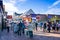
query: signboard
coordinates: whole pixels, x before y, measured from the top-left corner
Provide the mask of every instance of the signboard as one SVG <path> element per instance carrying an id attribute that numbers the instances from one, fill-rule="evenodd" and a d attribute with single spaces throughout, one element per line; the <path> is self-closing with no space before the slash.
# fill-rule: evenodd
<path id="1" fill-rule="evenodd" d="M 30 13 L 31 17 L 36 17 L 36 14 L 31 14 Z"/>
<path id="2" fill-rule="evenodd" d="M 38 21 L 39 23 L 40 19 L 40 15 L 37 15 L 36 17 L 36 21 Z"/>
<path id="3" fill-rule="evenodd" d="M 40 16 L 36 16 L 36 19 L 40 19 Z"/>
<path id="4" fill-rule="evenodd" d="M 30 18 L 26 17 L 22 19 L 25 21 L 27 20 L 28 22 L 32 22 L 32 18 Z"/>
<path id="5" fill-rule="evenodd" d="M 12 15 L 8 15 L 7 18 L 8 19 L 12 19 Z"/>
<path id="6" fill-rule="evenodd" d="M 28 18 L 28 21 L 31 22 L 32 22 L 32 18 Z"/>
<path id="7" fill-rule="evenodd" d="M 53 17 L 54 16 L 48 15 L 48 17 L 49 19 Z"/>

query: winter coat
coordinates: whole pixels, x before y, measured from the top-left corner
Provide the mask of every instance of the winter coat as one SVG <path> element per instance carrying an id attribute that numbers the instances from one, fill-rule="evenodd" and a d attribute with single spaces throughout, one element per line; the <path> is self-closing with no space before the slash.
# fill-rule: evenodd
<path id="1" fill-rule="evenodd" d="M 22 29 L 25 29 L 26 27 L 24 23 L 22 23 Z"/>
<path id="2" fill-rule="evenodd" d="M 14 32 L 17 32 L 19 29 L 16 23 L 14 25 Z"/>
<path id="3" fill-rule="evenodd" d="M 27 28 L 28 28 L 28 31 L 33 31 L 33 24 L 31 24 L 33 23 L 29 24 Z"/>

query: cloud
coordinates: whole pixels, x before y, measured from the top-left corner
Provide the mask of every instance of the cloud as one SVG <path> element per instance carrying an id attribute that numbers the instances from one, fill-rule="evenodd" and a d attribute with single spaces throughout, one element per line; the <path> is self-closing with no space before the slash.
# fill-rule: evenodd
<path id="1" fill-rule="evenodd" d="M 15 6 L 16 0 L 7 0 L 5 1 L 3 0 L 3 4 L 5 5 L 5 11 L 9 12 L 8 13 L 8 15 L 13 15 L 14 12 L 19 12 L 19 10 L 17 6 Z"/>
<path id="2" fill-rule="evenodd" d="M 55 6 L 59 3 L 60 3 L 60 0 L 58 0 L 52 4 L 49 8 L 51 8 Z"/>
<path id="3" fill-rule="evenodd" d="M 10 15 L 14 13 L 15 12 L 21 13 L 19 12 L 22 12 L 18 9 L 18 5 L 17 7 L 16 5 L 18 1 L 21 3 L 28 1 L 26 0 L 3 0 L 3 4 L 5 5 L 5 9 L 8 13 L 8 15 Z"/>
<path id="4" fill-rule="evenodd" d="M 28 0 L 19 0 L 20 2 L 24 2 Z"/>
<path id="5" fill-rule="evenodd" d="M 13 5 L 14 4 L 9 3 L 5 3 L 5 7 L 6 11 L 11 12 L 18 12 L 19 11 L 18 8 Z M 9 14 L 11 14 L 10 12 Z"/>
<path id="6" fill-rule="evenodd" d="M 58 5 L 60 2 L 60 0 L 57 0 L 57 1 L 53 3 L 49 8 L 48 6 L 48 11 L 44 13 L 47 14 L 55 14 L 60 15 L 60 8 L 54 8 L 54 6 Z"/>
<path id="7" fill-rule="evenodd" d="M 11 3 L 15 4 L 16 2 L 16 0 L 10 0 L 10 4 Z"/>
<path id="8" fill-rule="evenodd" d="M 60 8 L 53 8 L 51 9 L 44 13 L 47 14 L 53 14 L 60 15 Z"/>
<path id="9" fill-rule="evenodd" d="M 19 1 L 15 0 L 2 0 L 5 2 L 13 3 L 17 3 L 18 1 L 22 3 L 22 2 L 26 2 L 28 0 L 17 0 Z"/>
<path id="10" fill-rule="evenodd" d="M 3 2 L 10 3 L 14 3 L 12 4 L 16 3 L 16 0 L 3 0 Z"/>

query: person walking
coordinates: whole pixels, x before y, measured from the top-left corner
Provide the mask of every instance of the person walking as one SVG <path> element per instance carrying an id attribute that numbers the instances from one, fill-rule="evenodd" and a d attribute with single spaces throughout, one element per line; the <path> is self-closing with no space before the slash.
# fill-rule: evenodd
<path id="1" fill-rule="evenodd" d="M 47 28 L 46 23 L 44 23 L 43 30 L 44 33 L 46 30 L 46 26 Z"/>
<path id="2" fill-rule="evenodd" d="M 57 33 L 59 30 L 59 25 L 57 21 L 56 28 Z"/>
<path id="3" fill-rule="evenodd" d="M 18 24 L 19 30 L 18 31 L 18 35 L 22 36 L 21 35 L 22 31 L 22 22 L 21 22 L 19 23 Z"/>
<path id="4" fill-rule="evenodd" d="M 37 27 L 38 23 L 36 21 L 35 26 L 36 26 L 36 30 L 37 32 Z"/>
<path id="5" fill-rule="evenodd" d="M 27 28 L 28 30 L 28 34 L 30 38 L 33 38 L 33 25 L 30 21 L 29 24 Z"/>
<path id="6" fill-rule="evenodd" d="M 50 22 L 49 21 L 47 25 L 48 28 L 47 29 L 50 34 L 51 26 Z"/>
<path id="7" fill-rule="evenodd" d="M 9 30 L 10 26 L 9 22 L 6 23 L 7 32 L 9 33 L 9 32 L 10 28 Z"/>
<path id="8" fill-rule="evenodd" d="M 22 22 L 22 30 L 23 36 L 25 32 L 24 32 L 26 27 L 25 26 L 24 22 Z"/>
<path id="9" fill-rule="evenodd" d="M 13 26 L 14 32 L 15 33 L 19 32 L 18 31 L 18 28 L 17 23 L 14 23 L 14 28 Z"/>
<path id="10" fill-rule="evenodd" d="M 55 30 L 56 28 L 56 23 L 54 22 L 52 27 L 54 32 L 57 30 Z"/>

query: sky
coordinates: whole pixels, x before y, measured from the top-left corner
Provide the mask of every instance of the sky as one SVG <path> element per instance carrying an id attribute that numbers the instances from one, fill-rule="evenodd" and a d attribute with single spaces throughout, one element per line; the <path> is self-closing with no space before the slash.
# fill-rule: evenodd
<path id="1" fill-rule="evenodd" d="M 59 16 L 60 12 L 60 0 L 3 0 L 3 4 L 5 5 L 5 9 L 8 13 L 8 15 L 13 15 L 14 12 L 21 13 L 23 13 L 29 10 L 30 9 L 31 9 L 37 14 L 58 14 Z"/>

